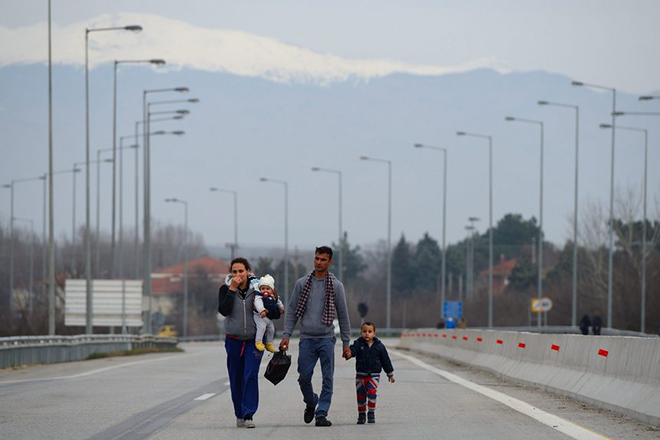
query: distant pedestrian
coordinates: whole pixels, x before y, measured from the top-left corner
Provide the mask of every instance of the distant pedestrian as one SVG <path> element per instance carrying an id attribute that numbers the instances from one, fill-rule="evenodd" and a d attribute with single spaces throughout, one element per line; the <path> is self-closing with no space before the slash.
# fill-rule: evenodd
<path id="1" fill-rule="evenodd" d="M 252 311 L 255 292 L 258 288 L 258 280 L 251 272 L 251 266 L 245 258 L 238 257 L 231 261 L 230 267 L 231 273 L 224 284 L 219 288 L 219 301 L 218 312 L 224 316 L 225 346 L 227 357 L 227 365 L 231 394 L 236 420 L 236 427 L 255 428 L 253 417 L 257 410 L 259 398 L 258 383 L 258 375 L 263 352 L 256 349 L 255 344 L 256 326 Z"/>
<path id="2" fill-rule="evenodd" d="M 586 313 L 582 318 L 579 324 L 579 328 L 582 334 L 584 335 L 588 335 L 589 333 L 589 328 L 591 325 L 591 320 L 590 320 L 588 315 Z"/>
<path id="3" fill-rule="evenodd" d="M 602 320 L 598 313 L 596 313 L 593 318 L 591 322 L 592 324 L 592 329 L 593 335 L 600 335 L 601 333 L 602 324 Z"/>
<path id="4" fill-rule="evenodd" d="M 334 347 L 336 340 L 333 321 L 338 318 L 343 349 L 343 357 L 350 356 L 350 323 L 343 284 L 328 271 L 333 253 L 331 247 L 323 246 L 315 249 L 314 270 L 297 281 L 288 307 L 280 350 L 288 351 L 289 339 L 299 318 L 300 320 L 300 336 L 298 362 L 299 383 L 305 405 L 304 422 L 309 423 L 316 417 L 316 426 L 331 426 L 332 424 L 327 418 L 333 392 L 334 360 Z M 320 396 L 313 392 L 312 379 L 315 366 L 320 359 L 322 378 L 322 387 Z"/>
<path id="5" fill-rule="evenodd" d="M 375 414 L 377 394 L 381 370 L 385 370 L 390 384 L 395 382 L 392 364 L 385 346 L 376 336 L 375 325 L 370 322 L 364 322 L 361 327 L 361 336 L 350 347 L 350 356 L 344 356 L 347 360 L 352 357 L 356 357 L 356 388 L 358 411 L 358 417 L 357 424 L 375 423 Z"/>

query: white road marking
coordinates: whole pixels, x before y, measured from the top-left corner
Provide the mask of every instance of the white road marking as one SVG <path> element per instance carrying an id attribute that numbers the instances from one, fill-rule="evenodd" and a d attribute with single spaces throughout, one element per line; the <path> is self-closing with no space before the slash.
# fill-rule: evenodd
<path id="1" fill-rule="evenodd" d="M 407 360 L 412 363 L 445 378 L 450 381 L 465 387 L 501 403 L 550 427 L 563 433 L 572 438 L 582 440 L 611 440 L 610 438 L 552 414 L 546 412 L 527 403 L 502 393 L 477 384 L 441 369 L 432 366 L 414 357 L 393 351 L 393 354 Z"/>
<path id="2" fill-rule="evenodd" d="M 206 393 L 208 394 L 204 394 L 194 399 L 194 400 L 199 401 L 203 401 L 208 399 L 216 395 L 216 393 Z"/>
<path id="3" fill-rule="evenodd" d="M 161 358 L 133 362 L 97 369 L 82 373 L 66 376 L 61 376 L 45 378 L 4 381 L 0 382 L 0 386 L 7 384 L 12 384 L 30 382 L 34 382 L 54 380 L 74 379 L 89 376 L 103 372 L 125 367 L 152 362 L 168 360 L 180 357 L 180 355 L 176 355 L 174 356 L 169 356 Z M 204 353 L 195 353 L 188 356 L 195 356 Z"/>
<path id="4" fill-rule="evenodd" d="M 224 384 L 227 386 L 229 386 L 230 385 L 230 381 L 228 381 Z"/>

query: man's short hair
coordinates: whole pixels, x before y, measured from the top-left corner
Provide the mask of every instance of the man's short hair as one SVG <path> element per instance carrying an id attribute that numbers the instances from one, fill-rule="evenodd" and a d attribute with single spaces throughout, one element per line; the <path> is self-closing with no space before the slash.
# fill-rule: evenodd
<path id="1" fill-rule="evenodd" d="M 333 250 L 328 246 L 319 246 L 321 247 L 316 247 L 315 254 L 325 254 L 329 255 L 329 258 L 332 259 L 333 255 Z"/>

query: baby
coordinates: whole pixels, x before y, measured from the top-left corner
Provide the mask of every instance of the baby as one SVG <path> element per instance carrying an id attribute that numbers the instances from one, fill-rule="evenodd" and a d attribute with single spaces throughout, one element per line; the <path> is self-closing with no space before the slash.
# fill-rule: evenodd
<path id="1" fill-rule="evenodd" d="M 268 274 L 259 279 L 259 292 L 256 292 L 254 298 L 254 318 L 257 329 L 255 339 L 255 347 L 260 351 L 268 350 L 273 353 L 276 351 L 273 343 L 275 328 L 272 319 L 278 319 L 284 312 L 284 307 L 275 290 L 274 285 L 275 281 L 273 277 Z M 264 333 L 266 336 L 266 344 L 263 343 Z"/>

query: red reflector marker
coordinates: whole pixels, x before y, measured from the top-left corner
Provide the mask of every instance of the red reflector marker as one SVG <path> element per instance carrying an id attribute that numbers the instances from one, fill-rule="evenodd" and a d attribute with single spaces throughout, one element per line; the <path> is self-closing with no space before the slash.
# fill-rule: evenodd
<path id="1" fill-rule="evenodd" d="M 468 341 L 468 337 L 467 336 L 463 336 L 463 338 L 461 338 L 465 341 Z"/>
<path id="2" fill-rule="evenodd" d="M 521 348 L 525 348 L 526 346 L 526 344 L 521 342 L 521 343 L 518 344 L 518 347 Z"/>
<path id="3" fill-rule="evenodd" d="M 499 339 L 495 341 L 497 342 L 495 343 L 499 344 L 503 344 L 503 340 Z"/>
<path id="4" fill-rule="evenodd" d="M 484 340 L 480 337 L 478 337 L 477 340 L 478 342 L 482 342 Z"/>
<path id="5" fill-rule="evenodd" d="M 456 334 L 455 336 L 454 334 L 452 337 L 453 340 L 456 340 L 457 338 Z"/>
<path id="6" fill-rule="evenodd" d="M 446 334 L 442 334 L 443 339 L 444 338 L 447 338 L 447 335 Z"/>
<path id="7" fill-rule="evenodd" d="M 553 350 L 558 351 L 560 350 L 560 346 L 553 344 L 551 346 L 552 351 Z"/>
<path id="8" fill-rule="evenodd" d="M 599 349 L 598 353 L 600 356 L 607 357 L 609 353 L 609 351 L 601 349 Z"/>
<path id="9" fill-rule="evenodd" d="M 437 332 L 435 335 L 434 333 L 434 337 L 437 338 L 438 336 Z"/>

